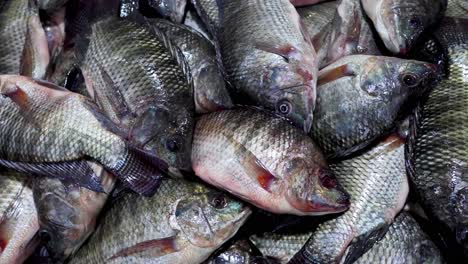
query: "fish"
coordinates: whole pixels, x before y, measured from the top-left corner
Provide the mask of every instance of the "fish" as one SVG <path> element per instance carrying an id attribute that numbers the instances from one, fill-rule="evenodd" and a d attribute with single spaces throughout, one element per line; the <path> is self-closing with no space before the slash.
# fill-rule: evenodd
<path id="1" fill-rule="evenodd" d="M 185 11 L 187 3 L 187 0 L 148 0 L 148 5 L 156 10 L 162 17 L 167 18 L 174 22 L 181 23 L 183 20 L 185 15 Z"/>
<path id="2" fill-rule="evenodd" d="M 27 257 L 33 253 L 34 249 L 38 246 L 40 241 L 36 235 L 39 228 L 36 210 L 34 204 L 31 186 L 31 179 L 28 175 L 1 168 L 0 171 L 0 263 L 22 263 Z"/>
<path id="3" fill-rule="evenodd" d="M 165 36 L 154 27 L 141 25 L 134 22 L 115 18 L 109 15 L 96 18 L 88 17 L 89 9 L 93 9 L 92 2 L 80 2 L 82 15 L 68 25 L 68 31 L 75 31 L 70 41 L 72 48 L 64 50 L 57 60 L 55 70 L 48 74 L 49 80 L 61 84 L 67 80 L 67 76 L 77 68 L 83 75 L 87 92 L 109 118 L 124 130 L 132 144 L 156 155 L 169 165 L 170 175 L 179 175 L 181 171 L 190 171 L 190 163 L 191 143 L 194 123 L 195 107 L 192 82 L 189 77 L 190 71 L 183 62 L 183 57 Z"/>
<path id="4" fill-rule="evenodd" d="M 107 118 L 103 114 L 94 103 L 87 98 L 64 90 L 53 84 L 18 75 L 0 75 L 0 121 L 2 125 L 0 129 L 2 136 L 0 140 L 0 164 L 16 170 L 47 176 L 53 176 L 71 181 L 96 191 L 102 191 L 102 187 L 92 170 L 87 167 L 86 159 L 96 160 L 122 181 L 125 186 L 141 194 L 152 195 L 156 191 L 167 165 L 155 156 L 132 146 L 124 137 L 121 130 Z"/>
<path id="5" fill-rule="evenodd" d="M 5 0 L 0 2 L 0 41 L 2 44 L 2 48 L 0 48 L 0 74 L 20 74 L 20 62 L 26 38 L 27 26 L 28 17 L 34 12 L 33 8 L 29 6 L 29 0 Z"/>
<path id="6" fill-rule="evenodd" d="M 71 260 L 70 264 L 93 263 L 200 263 L 205 260 L 218 248 L 234 235 L 247 219 L 251 213 L 251 209 L 246 205 L 234 199 L 222 192 L 198 183 L 177 179 L 168 178 L 163 181 L 159 190 L 154 197 L 147 198 L 129 193 L 117 200 L 103 217 L 96 231 L 89 240 L 76 254 Z"/>
<path id="7" fill-rule="evenodd" d="M 264 256 L 270 259 L 274 260 L 279 263 L 286 263 L 302 248 L 312 234 L 313 230 L 308 232 L 303 232 L 296 234 L 281 233 L 269 232 L 261 234 L 256 234 L 249 237 L 249 239 L 260 251 Z"/>
<path id="8" fill-rule="evenodd" d="M 46 248 L 51 258 L 57 262 L 63 262 L 71 255 L 77 251 L 90 235 L 94 232 L 98 216 L 115 184 L 115 177 L 111 174 L 104 170 L 102 166 L 93 162 L 89 162 L 90 166 L 99 177 L 102 183 L 104 192 L 98 193 L 85 188 L 64 182 L 58 179 L 43 177 L 34 180 L 32 190 L 39 220 L 41 238 L 45 241 Z"/>
<path id="9" fill-rule="evenodd" d="M 334 4 L 332 2 L 304 8 L 305 15 L 304 24 L 310 35 L 314 46 L 317 50 L 317 55 L 319 63 L 319 70 L 343 57 L 354 54 L 377 55 L 381 54 L 379 50 L 372 34 L 372 30 L 363 13 L 359 0 L 340 0 Z M 322 16 L 327 16 L 327 19 L 321 19 L 320 16 L 315 16 L 315 12 L 323 12 Z M 323 25 L 326 20 L 330 20 L 327 24 Z M 318 26 L 316 21 L 321 21 Z M 333 10 L 333 14 L 328 14 Z"/>
<path id="10" fill-rule="evenodd" d="M 415 106 L 419 96 L 429 89 L 436 76 L 436 67 L 430 63 L 382 56 L 362 55 L 350 55 L 342 58 L 321 70 L 319 74 L 317 104 L 314 113 L 314 120 L 310 135 L 317 143 L 327 157 L 334 159 L 345 157 L 367 146 L 380 136 L 387 134 L 396 126 L 405 114 L 409 113 Z"/>
<path id="11" fill-rule="evenodd" d="M 445 16 L 452 17 L 463 18 L 468 19 L 468 3 L 465 2 L 467 1 L 461 0 L 448 0 L 447 9 L 445 13 Z"/>
<path id="12" fill-rule="evenodd" d="M 201 19 L 194 9 L 193 10 L 189 9 L 187 12 L 186 17 L 183 24 L 191 28 L 201 34 L 213 44 L 213 40 L 211 35 L 206 28 L 206 27 Z"/>
<path id="13" fill-rule="evenodd" d="M 260 264 L 264 263 L 266 264 L 270 264 L 267 259 L 260 255 L 258 251 L 253 244 L 246 239 L 239 239 L 227 248 L 223 249 L 219 252 L 215 252 L 210 258 L 202 264 Z"/>
<path id="14" fill-rule="evenodd" d="M 411 119 L 410 134 L 407 145 L 407 169 L 413 186 L 422 206 L 431 220 L 436 222 L 436 228 L 441 228 L 445 237 L 457 242 L 467 258 L 468 256 L 468 152 L 466 148 L 466 141 L 468 137 L 466 120 L 468 103 L 468 77 L 466 71 L 468 64 L 468 20 L 446 17 L 428 40 L 423 43 L 432 50 L 434 41 L 440 45 L 446 59 L 443 78 L 430 92 L 425 100 L 415 109 Z M 420 52 L 424 54 L 425 50 L 421 47 Z"/>
<path id="15" fill-rule="evenodd" d="M 309 35 L 313 40 L 321 31 L 326 30 L 328 24 L 332 22 L 336 11 L 337 5 L 337 1 L 329 1 L 323 3 L 301 7 L 296 9 L 301 18 L 303 24 Z M 322 47 L 315 47 L 318 51 Z"/>
<path id="16" fill-rule="evenodd" d="M 173 23 L 161 19 L 150 22 L 161 30 L 182 52 L 190 70 L 194 84 L 194 89 L 195 109 L 198 114 L 207 113 L 232 108 L 233 104 L 226 87 L 222 72 L 219 68 L 216 58 L 216 52 L 214 46 L 206 39 L 202 35 L 186 26 Z"/>
<path id="17" fill-rule="evenodd" d="M 429 236 L 425 234 L 414 218 L 409 214 L 403 211 L 396 218 L 394 223 L 389 228 L 389 229 L 383 238 L 375 243 L 370 250 L 354 262 L 355 264 L 374 263 L 445 263 L 438 248 L 431 240 Z"/>
<path id="18" fill-rule="evenodd" d="M 365 151 L 360 155 L 334 163 L 330 163 L 330 167 L 342 185 L 351 195 L 349 210 L 335 218 L 319 224 L 301 250 L 296 253 L 289 263 L 351 263 L 368 250 L 377 240 L 383 236 L 396 216 L 403 208 L 409 192 L 409 187 L 406 173 L 404 152 L 405 146 L 405 137 L 408 131 L 402 127 L 401 130 L 383 139 L 375 146 Z"/>
<path id="19" fill-rule="evenodd" d="M 411 0 L 407 1 L 397 0 L 361 0 L 362 5 L 367 15 L 372 21 L 375 28 L 387 49 L 391 52 L 395 54 L 405 55 L 411 49 L 423 32 L 436 23 L 442 18 L 447 6 L 447 0 Z"/>
<path id="20" fill-rule="evenodd" d="M 301 25 L 300 18 L 294 7 L 288 0 L 252 1 L 232 0 L 234 1 L 221 1 L 220 9 L 220 30 L 216 38 L 219 52 L 233 98 L 234 103 L 241 104 L 250 104 L 274 111 L 278 114 L 286 117 L 298 127 L 307 132 L 311 129 L 316 96 L 316 87 L 318 64 L 315 50 L 311 43 L 308 35 Z"/>
<path id="21" fill-rule="evenodd" d="M 69 0 L 37 0 L 37 4 L 39 8 L 40 9 L 47 12 L 49 14 L 57 11 L 61 9 L 65 6 L 68 1 Z"/>
<path id="22" fill-rule="evenodd" d="M 314 5 L 322 2 L 329 1 L 327 0 L 290 0 L 290 1 L 294 6 L 298 7 L 310 5 Z"/>
<path id="23" fill-rule="evenodd" d="M 52 14 L 48 14 L 44 15 L 45 19 L 41 20 L 46 37 L 50 56 L 50 61 L 54 61 L 55 59 L 61 51 L 63 47 L 65 40 L 65 24 L 66 8 L 63 8 L 56 11 Z"/>
<path id="24" fill-rule="evenodd" d="M 218 1 L 206 0 L 191 0 L 191 2 L 195 8 L 199 16 L 212 37 L 216 37 L 220 27 L 220 8 L 218 4 L 222 2 Z"/>
<path id="25" fill-rule="evenodd" d="M 335 213 L 345 211 L 349 206 L 349 197 L 328 167 L 325 159 L 317 145 L 302 131 L 287 122 L 284 118 L 250 107 L 246 107 L 207 114 L 197 118 L 192 149 L 192 167 L 196 175 L 208 183 L 225 190 L 242 199 L 260 208 L 273 213 L 303 215 L 315 215 Z"/>

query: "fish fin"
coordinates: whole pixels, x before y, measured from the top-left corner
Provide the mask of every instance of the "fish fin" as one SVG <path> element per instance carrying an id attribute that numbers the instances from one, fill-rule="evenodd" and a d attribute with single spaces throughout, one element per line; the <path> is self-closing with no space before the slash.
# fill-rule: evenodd
<path id="1" fill-rule="evenodd" d="M 37 78 L 44 78 L 45 76 L 48 64 L 49 64 L 50 58 L 47 39 L 41 23 L 38 14 L 35 14 L 28 17 L 27 24 L 27 29 L 25 42 L 21 58 L 20 67 L 20 74 L 26 76 Z"/>
<path id="2" fill-rule="evenodd" d="M 0 159 L 0 165 L 22 172 L 27 173 L 36 174 L 41 176 L 57 178 L 64 181 L 69 182 L 96 192 L 102 193 L 104 191 L 101 185 L 99 178 L 89 166 L 85 160 L 68 161 L 62 162 L 38 163 L 33 163 L 10 161 Z"/>
<path id="3" fill-rule="evenodd" d="M 344 64 L 329 70 L 321 71 L 319 74 L 317 86 L 323 85 L 341 78 L 349 76 L 355 76 L 356 74 L 352 68 L 349 64 Z"/>
<path id="4" fill-rule="evenodd" d="M 163 177 L 163 172 L 168 171 L 168 165 L 162 160 L 155 155 L 143 150 L 131 146 L 127 146 L 128 150 L 127 154 L 117 163 L 119 167 L 110 167 L 107 169 L 123 182 L 124 186 L 136 192 L 145 196 L 152 196 L 158 188 Z"/>
<path id="5" fill-rule="evenodd" d="M 132 246 L 123 249 L 119 251 L 107 259 L 109 261 L 121 257 L 125 257 L 135 255 L 133 256 L 146 257 L 158 257 L 179 251 L 177 244 L 177 236 L 168 237 L 159 239 L 150 240 L 138 243 Z"/>
<path id="6" fill-rule="evenodd" d="M 64 92 L 71 92 L 65 88 L 51 82 L 45 80 L 37 79 L 33 79 L 34 81 L 35 82 L 40 85 L 48 88 L 51 89 Z"/>
<path id="7" fill-rule="evenodd" d="M 290 61 L 291 54 L 295 52 L 296 48 L 289 44 L 281 46 L 275 46 L 274 42 L 256 42 L 254 45 L 256 49 L 275 54 L 280 56 L 284 58 L 286 62 Z"/>
<path id="8" fill-rule="evenodd" d="M 99 108 L 90 98 L 82 96 L 82 100 L 83 104 L 86 109 L 91 112 L 101 125 L 109 131 L 125 139 L 127 139 L 127 131 L 113 122 L 104 114 L 102 112 Z"/>
<path id="9" fill-rule="evenodd" d="M 225 134 L 223 135 L 235 146 L 236 152 L 237 161 L 242 167 L 248 176 L 249 176 L 255 181 L 264 189 L 270 193 L 270 188 L 272 184 L 276 181 L 276 177 L 269 171 L 265 167 L 257 158 L 251 151 L 246 148 L 239 142 L 233 138 Z"/>

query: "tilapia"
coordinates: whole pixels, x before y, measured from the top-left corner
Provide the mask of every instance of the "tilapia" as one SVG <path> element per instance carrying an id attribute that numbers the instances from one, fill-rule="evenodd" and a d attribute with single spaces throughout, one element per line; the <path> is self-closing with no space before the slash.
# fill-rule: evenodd
<path id="1" fill-rule="evenodd" d="M 314 114 L 313 126 L 310 134 L 328 157 L 333 158 L 346 156 L 361 149 L 369 144 L 378 137 L 392 130 L 404 113 L 408 113 L 414 103 L 418 100 L 417 96 L 422 95 L 427 89 L 435 78 L 436 67 L 429 63 L 410 60 L 406 60 L 390 57 L 359 55 L 353 55 L 342 58 L 319 72 L 317 105 Z"/>
<path id="2" fill-rule="evenodd" d="M 333 19 L 336 11 L 337 5 L 337 1 L 330 1 L 322 3 L 298 8 L 297 7 L 297 11 L 301 18 L 303 24 L 309 35 L 313 39 L 318 34 L 327 28 L 327 26 Z M 321 47 L 315 47 L 318 51 Z"/>
<path id="3" fill-rule="evenodd" d="M 449 231 L 449 235 L 445 234 L 446 237 L 455 238 L 465 251 L 465 255 L 468 256 L 468 148 L 466 143 L 468 139 L 468 87 L 468 20 L 445 17 L 438 29 L 434 32 L 436 40 L 447 51 L 446 76 L 430 93 L 426 101 L 421 103 L 421 107 L 417 108 L 411 122 L 411 135 L 408 141 L 407 156 L 407 167 L 410 177 L 419 196 L 421 204 L 430 218 L 437 221 L 437 227 L 444 227 Z M 429 39 L 426 44 L 431 47 L 434 41 Z"/>
<path id="4" fill-rule="evenodd" d="M 383 41 L 388 50 L 396 54 L 404 55 L 410 50 L 423 32 L 438 21 L 443 15 L 447 6 L 447 0 L 361 0 L 364 9 L 366 13 L 372 21 L 380 37 Z"/>
<path id="5" fill-rule="evenodd" d="M 270 264 L 268 261 L 264 260 L 263 256 L 258 256 L 258 251 L 252 243 L 247 240 L 242 239 L 236 241 L 231 245 L 227 248 L 216 253 L 203 263 L 206 264 L 260 264 L 264 263 L 266 264 Z"/>
<path id="6" fill-rule="evenodd" d="M 372 248 L 361 257 L 354 263 L 358 264 L 377 263 L 430 263 L 434 264 L 441 263 L 445 263 L 438 248 L 423 231 L 415 220 L 407 212 L 401 212 L 396 218 L 394 223 L 390 227 L 388 231 L 382 239 L 374 244 Z"/>
<path id="7" fill-rule="evenodd" d="M 133 194 L 128 194 L 115 202 L 109 211 L 104 215 L 99 226 L 87 244 L 83 246 L 71 260 L 70 264 L 93 263 L 188 263 L 199 263 L 207 259 L 217 248 L 234 235 L 250 214 L 251 210 L 246 206 L 223 193 L 201 184 L 175 179 L 168 179 L 163 181 L 156 195 L 150 198 L 146 198 Z"/>
<path id="8" fill-rule="evenodd" d="M 293 5 L 297 7 L 300 6 L 312 5 L 327 1 L 329 0 L 290 0 L 290 1 Z"/>
<path id="9" fill-rule="evenodd" d="M 35 235 L 39 229 L 37 215 L 34 205 L 33 197 L 31 189 L 31 178 L 27 175 L 1 168 L 0 175 L 0 263 L 21 263 L 33 252 L 39 241 Z"/>
<path id="10" fill-rule="evenodd" d="M 106 202 L 109 194 L 114 187 L 115 179 L 112 175 L 105 171 L 100 165 L 90 162 L 90 166 L 99 177 L 102 183 L 104 192 L 98 193 L 92 191 L 84 188 L 65 183 L 57 179 L 45 177 L 35 179 L 33 186 L 33 194 L 39 220 L 41 237 L 46 241 L 46 246 L 49 254 L 54 261 L 62 262 L 79 249 L 85 241 L 94 231 L 98 215 Z"/>
<path id="11" fill-rule="evenodd" d="M 213 41 L 211 34 L 209 33 L 200 17 L 199 16 L 194 10 L 188 10 L 183 24 L 195 30 L 201 34 L 212 43 Z"/>
<path id="12" fill-rule="evenodd" d="M 87 168 L 86 159 L 96 160 L 123 182 L 125 186 L 141 194 L 150 195 L 154 193 L 162 177 L 161 171 L 167 170 L 167 165 L 156 157 L 134 147 L 124 139 L 120 130 L 107 118 L 99 111 L 98 107 L 87 98 L 64 90 L 49 83 L 15 75 L 0 75 L 0 121 L 2 125 L 0 129 L 0 164 L 18 170 L 48 176 L 52 176 L 83 184 L 83 186 L 96 190 L 103 190 L 95 186 L 96 176 L 91 169 Z"/>
<path id="13" fill-rule="evenodd" d="M 194 90 L 195 108 L 197 113 L 207 113 L 219 110 L 232 108 L 233 104 L 227 90 L 223 76 L 216 59 L 216 52 L 214 46 L 206 39 L 203 36 L 186 26 L 173 23 L 166 20 L 153 20 L 150 22 L 166 34 L 166 35 L 182 52 L 190 70 L 194 84 Z"/>
<path id="14" fill-rule="evenodd" d="M 183 21 L 185 13 L 185 9 L 187 4 L 187 0 L 148 0 L 148 4 L 158 12 L 161 16 L 165 18 L 169 18 L 172 21 L 180 23 Z"/>
<path id="15" fill-rule="evenodd" d="M 468 2 L 465 0 L 448 0 L 447 11 L 446 9 L 445 15 L 451 17 L 455 17 L 468 19 Z"/>
<path id="16" fill-rule="evenodd" d="M 0 74 L 19 74 L 20 70 L 20 60 L 25 42 L 27 27 L 27 21 L 33 10 L 29 5 L 30 0 L 4 0 L 0 2 L 0 43 L 2 43 L 0 50 Z"/>
<path id="17" fill-rule="evenodd" d="M 218 31 L 220 26 L 220 13 L 218 4 L 221 1 L 205 0 L 191 0 L 192 3 L 201 19 L 212 36 L 212 37 L 216 37 Z"/>
<path id="18" fill-rule="evenodd" d="M 260 234 L 258 235 L 254 235 L 249 238 L 257 247 L 264 256 L 272 259 L 278 262 L 284 264 L 288 262 L 304 245 L 312 234 L 312 230 L 311 232 L 307 232 L 295 234 L 267 233 Z"/>
<path id="19" fill-rule="evenodd" d="M 393 134 L 384 139 L 377 145 L 358 156 L 329 165 L 342 185 L 351 195 L 351 208 L 343 214 L 319 225 L 302 249 L 291 259 L 290 263 L 351 263 L 368 250 L 374 242 L 385 234 L 389 225 L 393 222 L 394 218 L 404 206 L 409 190 L 405 168 L 404 145 L 405 130 Z"/>
<path id="20" fill-rule="evenodd" d="M 129 21 L 116 19 L 110 16 L 89 21 L 79 17 L 68 26 L 68 31 L 78 28 L 72 41 L 74 48 L 63 51 L 55 70 L 50 80 L 59 82 L 75 68 L 79 68 L 83 75 L 88 93 L 97 103 L 109 118 L 125 130 L 131 142 L 135 145 L 157 155 L 169 165 L 171 173 L 178 174 L 178 170 L 190 170 L 190 157 L 195 107 L 193 97 L 193 87 L 187 77 L 189 70 L 184 71 L 176 60 L 175 48 L 155 27 L 145 27 Z M 92 4 L 87 2 L 80 2 L 84 18 L 87 18 L 87 9 L 92 9 Z M 179 60 L 183 60 L 182 54 Z"/>
<path id="21" fill-rule="evenodd" d="M 220 31 L 217 36 L 221 58 L 229 81 L 232 87 L 231 93 L 236 95 L 233 99 L 235 103 L 262 106 L 290 119 L 296 126 L 306 131 L 310 130 L 315 103 L 316 95 L 317 67 L 316 53 L 307 34 L 301 25 L 300 18 L 293 5 L 287 0 L 277 0 L 265 1 L 257 0 L 251 1 L 234 0 L 230 1 L 221 1 L 220 9 Z"/>
<path id="22" fill-rule="evenodd" d="M 349 197 L 336 180 L 333 174 L 328 168 L 326 161 L 317 145 L 302 131 L 290 124 L 284 119 L 256 109 L 247 107 L 238 109 L 218 112 L 201 116 L 197 121 L 194 136 L 192 155 L 192 167 L 196 175 L 205 181 L 220 188 L 224 189 L 258 207 L 271 212 L 301 215 L 311 215 L 335 213 L 346 210 L 349 205 Z"/>

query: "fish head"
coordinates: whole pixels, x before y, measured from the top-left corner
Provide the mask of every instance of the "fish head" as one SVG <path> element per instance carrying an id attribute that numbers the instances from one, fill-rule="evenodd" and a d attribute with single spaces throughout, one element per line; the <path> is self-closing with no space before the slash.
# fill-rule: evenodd
<path id="1" fill-rule="evenodd" d="M 195 246 L 203 248 L 217 247 L 233 236 L 246 220 L 252 211 L 241 202 L 234 199 L 219 190 L 209 189 L 200 185 L 195 192 L 190 198 L 178 201 L 174 214 L 178 227 L 188 241 Z"/>
<path id="2" fill-rule="evenodd" d="M 288 162 L 285 169 L 286 172 L 285 176 L 288 180 L 288 184 L 286 196 L 288 202 L 293 207 L 304 214 L 311 215 L 317 215 L 341 212 L 347 210 L 350 204 L 348 195 L 338 182 L 334 174 L 325 166 L 315 165 L 308 162 L 303 158 L 299 157 L 295 157 Z"/>
<path id="3" fill-rule="evenodd" d="M 183 107 L 177 107 L 173 109 L 168 109 L 162 105 L 155 107 L 150 107 L 140 116 L 138 121 L 133 126 L 131 132 L 131 138 L 133 142 L 137 142 L 147 150 L 155 153 L 161 159 L 169 165 L 169 172 L 177 174 L 179 170 L 189 171 L 191 168 L 191 149 L 193 129 L 193 114 Z"/>
<path id="4" fill-rule="evenodd" d="M 259 100 L 264 103 L 266 107 L 273 110 L 279 115 L 285 117 L 294 123 L 297 127 L 302 128 L 306 132 L 310 131 L 312 125 L 313 113 L 315 108 L 316 94 L 316 90 L 317 66 L 314 59 L 316 53 L 312 50 L 308 55 L 291 46 L 287 46 L 282 48 L 278 48 L 273 51 L 274 60 L 262 69 L 261 85 L 265 87 L 260 94 Z"/>
<path id="5" fill-rule="evenodd" d="M 442 10 L 442 1 L 434 1 L 434 4 L 429 1 L 381 1 L 383 6 L 376 27 L 382 38 L 386 47 L 392 52 L 396 54 L 405 55 L 412 47 L 423 32 L 433 23 L 434 23 L 435 17 L 438 13 L 437 10 Z"/>
<path id="6" fill-rule="evenodd" d="M 393 104 L 396 113 L 403 103 L 407 101 L 410 96 L 423 94 L 435 79 L 437 69 L 433 64 L 411 60 L 405 60 L 391 57 L 369 57 L 363 64 L 360 75 L 360 87 L 368 97 L 378 98 L 382 101 Z"/>

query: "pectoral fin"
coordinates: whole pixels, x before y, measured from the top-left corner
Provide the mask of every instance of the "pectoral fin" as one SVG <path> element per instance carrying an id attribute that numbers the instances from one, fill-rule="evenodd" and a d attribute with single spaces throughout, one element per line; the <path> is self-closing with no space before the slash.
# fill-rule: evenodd
<path id="1" fill-rule="evenodd" d="M 141 242 L 129 247 L 123 249 L 119 251 L 108 259 L 109 260 L 115 259 L 121 257 L 133 256 L 138 257 L 158 257 L 179 251 L 176 241 L 177 236 L 169 237 L 158 239 Z"/>

